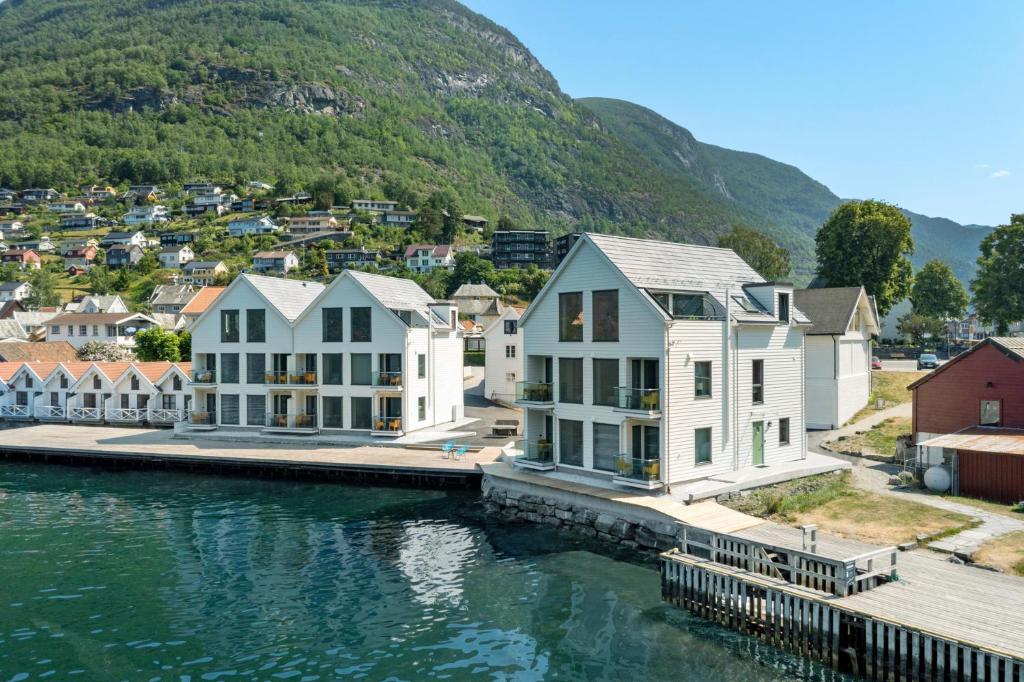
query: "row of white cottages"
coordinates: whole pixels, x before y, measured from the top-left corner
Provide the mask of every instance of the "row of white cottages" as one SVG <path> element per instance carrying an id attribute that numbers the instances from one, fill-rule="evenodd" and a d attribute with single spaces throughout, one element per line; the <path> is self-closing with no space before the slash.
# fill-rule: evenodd
<path id="1" fill-rule="evenodd" d="M 0 419 L 85 423 L 108 423 L 168 425 L 185 420 L 190 407 L 191 389 L 189 383 L 190 363 L 150 362 L 20 362 L 16 363 L 0 363 Z"/>

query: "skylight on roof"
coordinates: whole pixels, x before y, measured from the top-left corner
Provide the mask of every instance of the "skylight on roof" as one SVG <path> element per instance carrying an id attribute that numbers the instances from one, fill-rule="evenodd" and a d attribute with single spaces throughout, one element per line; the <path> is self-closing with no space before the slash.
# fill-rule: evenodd
<path id="1" fill-rule="evenodd" d="M 742 296 L 733 296 L 733 301 L 742 308 L 746 312 L 756 313 L 761 312 L 750 300 Z"/>

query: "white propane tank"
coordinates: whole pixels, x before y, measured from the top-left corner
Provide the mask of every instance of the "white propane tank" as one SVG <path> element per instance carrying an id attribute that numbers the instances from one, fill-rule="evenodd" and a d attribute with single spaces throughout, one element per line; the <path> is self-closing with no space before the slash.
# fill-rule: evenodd
<path id="1" fill-rule="evenodd" d="M 951 486 L 951 475 L 949 471 L 945 466 L 939 465 L 935 465 L 926 470 L 924 477 L 925 486 L 930 490 L 934 492 L 945 492 L 949 490 Z"/>

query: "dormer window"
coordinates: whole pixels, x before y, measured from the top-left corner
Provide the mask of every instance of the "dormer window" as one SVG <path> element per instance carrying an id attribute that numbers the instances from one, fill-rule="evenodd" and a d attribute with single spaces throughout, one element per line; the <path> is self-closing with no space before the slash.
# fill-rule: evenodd
<path id="1" fill-rule="evenodd" d="M 780 322 L 788 323 L 790 320 L 790 298 L 788 293 L 780 293 L 778 296 L 778 318 Z"/>
<path id="2" fill-rule="evenodd" d="M 101 389 L 102 385 L 101 380 L 99 376 L 94 376 L 93 379 L 93 387 L 96 391 L 97 390 Z"/>
<path id="3" fill-rule="evenodd" d="M 138 377 L 132 376 L 130 380 L 130 390 L 134 391 L 138 391 L 140 387 Z"/>

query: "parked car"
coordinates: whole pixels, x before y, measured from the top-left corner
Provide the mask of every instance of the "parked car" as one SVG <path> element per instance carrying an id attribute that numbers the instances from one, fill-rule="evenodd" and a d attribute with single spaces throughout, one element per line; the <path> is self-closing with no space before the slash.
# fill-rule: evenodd
<path id="1" fill-rule="evenodd" d="M 939 365 L 937 356 L 934 354 L 929 354 L 922 354 L 918 357 L 917 366 L 917 370 L 930 369 L 936 369 Z"/>
<path id="2" fill-rule="evenodd" d="M 871 370 L 882 370 L 882 364 L 880 358 L 877 356 L 872 356 L 871 361 Z"/>

